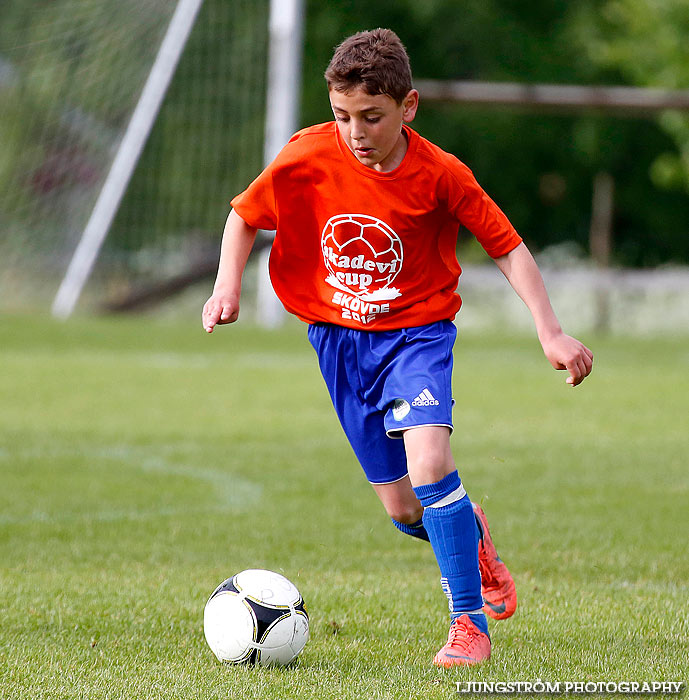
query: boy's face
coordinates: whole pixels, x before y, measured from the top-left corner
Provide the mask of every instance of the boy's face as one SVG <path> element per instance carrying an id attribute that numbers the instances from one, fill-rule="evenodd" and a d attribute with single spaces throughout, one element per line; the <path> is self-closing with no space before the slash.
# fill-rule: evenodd
<path id="1" fill-rule="evenodd" d="M 361 88 L 356 88 L 348 92 L 341 92 L 331 89 L 329 95 L 332 108 L 340 135 L 357 159 L 366 166 L 382 172 L 393 170 L 401 163 L 407 148 L 407 142 L 402 130 L 402 122 L 412 122 L 418 105 L 418 91 L 411 90 L 400 105 L 388 95 L 370 95 Z"/>

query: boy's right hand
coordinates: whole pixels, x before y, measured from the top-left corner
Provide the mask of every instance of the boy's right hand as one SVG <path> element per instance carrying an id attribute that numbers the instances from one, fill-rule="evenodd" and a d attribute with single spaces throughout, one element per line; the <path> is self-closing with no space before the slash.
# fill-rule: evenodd
<path id="1" fill-rule="evenodd" d="M 220 325 L 232 323 L 238 319 L 239 311 L 239 300 L 238 296 L 214 292 L 204 305 L 202 313 L 202 320 L 203 328 L 210 334 L 216 325 Z"/>

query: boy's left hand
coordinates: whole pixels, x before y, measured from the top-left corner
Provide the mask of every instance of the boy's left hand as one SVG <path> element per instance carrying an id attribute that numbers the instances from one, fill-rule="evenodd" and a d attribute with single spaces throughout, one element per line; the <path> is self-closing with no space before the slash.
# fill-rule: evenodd
<path id="1" fill-rule="evenodd" d="M 577 339 L 562 333 L 541 341 L 544 353 L 551 364 L 555 369 L 568 371 L 570 375 L 565 381 L 572 386 L 577 386 L 591 373 L 593 364 L 593 352 Z"/>

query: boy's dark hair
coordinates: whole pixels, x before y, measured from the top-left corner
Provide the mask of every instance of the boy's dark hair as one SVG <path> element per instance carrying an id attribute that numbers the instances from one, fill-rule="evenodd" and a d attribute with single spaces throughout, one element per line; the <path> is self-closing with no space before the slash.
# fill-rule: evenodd
<path id="1" fill-rule="evenodd" d="M 337 47 L 325 73 L 325 78 L 329 89 L 345 93 L 356 88 L 360 87 L 369 95 L 385 94 L 391 97 L 400 105 L 413 86 L 409 59 L 405 48 L 397 35 L 392 30 L 380 28 L 354 34 L 346 39 Z"/>

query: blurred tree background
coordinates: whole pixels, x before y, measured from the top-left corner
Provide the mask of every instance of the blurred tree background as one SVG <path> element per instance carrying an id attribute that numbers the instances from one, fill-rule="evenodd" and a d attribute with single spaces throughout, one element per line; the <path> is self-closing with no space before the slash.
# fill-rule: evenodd
<path id="1" fill-rule="evenodd" d="M 465 162 L 536 251 L 571 241 L 582 256 L 587 256 L 593 181 L 598 172 L 610 173 L 615 181 L 614 243 L 613 260 L 617 265 L 643 267 L 689 262 L 689 113 L 667 112 L 648 119 L 598 113 L 547 113 L 531 110 L 424 102 L 412 127 Z M 609 85 L 618 84 L 689 89 L 689 0 L 535 0 L 529 4 L 512 0 L 306 0 L 306 13 L 301 124 L 306 125 L 331 119 L 323 74 L 335 45 L 352 32 L 382 26 L 394 28 L 408 48 L 415 78 Z M 229 199 L 259 172 L 261 156 L 268 0 L 205 0 L 173 81 L 106 244 L 111 258 L 152 241 L 166 241 L 167 250 L 182 249 L 181 238 L 217 244 Z M 89 99 L 92 90 L 133 72 L 128 63 L 150 47 L 137 33 L 151 14 L 168 15 L 174 3 L 167 0 L 108 2 L 101 0 L 7 0 L 0 9 L 0 182 L 31 157 L 42 165 L 13 180 L 8 191 L 28 217 L 45 206 L 44 222 L 57 217 L 47 193 L 99 182 L 107 161 L 82 144 L 91 134 L 86 126 L 98 123 L 107 136 L 113 118 L 125 119 L 127 114 L 100 113 L 100 103 Z M 75 146 L 43 153 L 26 126 L 37 132 L 65 128 L 65 114 L 48 115 L 47 108 L 67 91 L 82 111 L 71 110 L 68 124 Z M 97 25 L 116 26 L 108 51 L 90 51 L 91 32 L 81 31 L 77 20 L 63 27 L 60 22 L 106 5 L 111 16 Z M 54 51 L 55 71 L 34 68 L 22 58 L 24 51 L 55 39 L 60 42 Z M 17 253 L 38 237 L 35 224 L 21 236 L 13 232 Z M 11 230 L 0 195 L 0 234 Z M 146 275 L 160 265 L 156 254 L 141 266 Z M 87 166 L 74 168 L 75 158 L 88 154 Z M 121 106 L 128 107 L 135 95 L 121 95 Z M 56 181 L 55 161 L 65 173 Z M 46 229 L 44 240 L 54 237 L 53 229 Z M 104 138 L 101 151 L 111 142 Z"/>
<path id="2" fill-rule="evenodd" d="M 412 127 L 471 166 L 482 185 L 501 206 L 530 245 L 537 250 L 570 240 L 587 253 L 593 180 L 598 171 L 610 172 L 616 183 L 614 226 L 614 263 L 640 267 L 689 262 L 689 118 L 673 112 L 646 119 L 589 113 L 551 114 L 508 108 L 423 104 Z M 400 35 L 410 55 L 415 78 L 610 85 L 619 84 L 689 89 L 689 3 L 685 0 L 578 0 L 536 0 L 528 4 L 511 0 L 427 0 L 421 3 L 411 0 L 337 0 L 325 3 L 312 0 L 307 3 L 303 113 L 304 124 L 330 119 L 322 75 L 336 44 L 355 31 L 387 25 Z"/>

